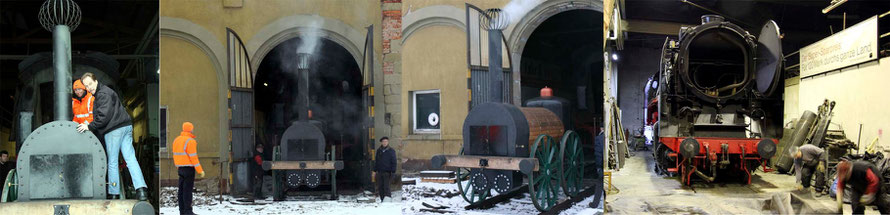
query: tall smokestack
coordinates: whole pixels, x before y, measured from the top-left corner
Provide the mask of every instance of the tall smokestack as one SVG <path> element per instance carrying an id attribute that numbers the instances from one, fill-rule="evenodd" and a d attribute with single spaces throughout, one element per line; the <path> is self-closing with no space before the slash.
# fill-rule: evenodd
<path id="1" fill-rule="evenodd" d="M 78 5 L 71 0 L 47 0 L 41 7 L 39 14 L 39 20 L 42 26 L 47 30 L 53 33 L 53 58 L 54 80 L 54 116 L 56 121 L 70 121 L 72 118 L 71 105 L 70 101 L 72 88 L 71 73 L 72 75 L 71 58 L 71 49 L 70 32 L 75 30 L 79 24 L 81 17 L 81 12 Z"/>
<path id="2" fill-rule="evenodd" d="M 299 99 L 297 103 L 298 105 L 297 112 L 298 110 L 298 120 L 302 122 L 308 121 L 308 113 L 309 97 L 308 99 L 309 91 L 309 77 L 308 79 L 309 72 L 309 68 L 310 54 L 304 53 L 298 53 L 297 58 L 298 76 L 298 95 L 297 99 Z"/>
<path id="3" fill-rule="evenodd" d="M 489 57 L 489 62 L 488 62 L 490 86 L 489 91 L 491 102 L 506 102 L 504 98 L 504 83 L 502 59 L 502 51 L 501 38 L 503 34 L 503 30 L 507 27 L 510 21 L 506 13 L 496 7 L 491 9 L 487 9 L 482 15 L 480 22 L 481 27 L 488 31 L 489 47 L 488 51 Z"/>

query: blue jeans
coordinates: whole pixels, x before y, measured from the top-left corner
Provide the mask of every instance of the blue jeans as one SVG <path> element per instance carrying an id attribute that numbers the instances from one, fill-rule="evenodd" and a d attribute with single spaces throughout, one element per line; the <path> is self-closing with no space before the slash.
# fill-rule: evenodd
<path id="1" fill-rule="evenodd" d="M 123 157 L 127 164 L 133 184 L 136 189 L 147 187 L 138 162 L 135 155 L 135 150 L 133 145 L 132 130 L 132 125 L 118 128 L 107 133 L 104 136 L 106 141 L 108 160 L 108 179 L 110 184 L 108 186 L 108 194 L 115 195 L 120 195 L 120 179 L 118 165 L 118 157 L 119 153 L 123 154 Z"/>

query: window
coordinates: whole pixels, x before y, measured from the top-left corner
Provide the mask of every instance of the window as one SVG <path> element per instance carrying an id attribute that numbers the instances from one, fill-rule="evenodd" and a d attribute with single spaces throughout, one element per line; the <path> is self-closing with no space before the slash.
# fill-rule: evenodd
<path id="1" fill-rule="evenodd" d="M 161 108 L 160 106 L 160 112 L 159 121 L 160 119 L 159 125 L 160 123 L 159 132 L 160 130 L 159 146 L 162 148 L 166 147 L 167 133 L 167 108 L 166 106 L 162 106 Z"/>
<path id="2" fill-rule="evenodd" d="M 440 95 L 439 90 L 426 90 L 424 91 L 415 91 L 412 95 L 412 119 L 413 129 L 415 133 L 439 133 L 441 121 L 440 108 Z"/>

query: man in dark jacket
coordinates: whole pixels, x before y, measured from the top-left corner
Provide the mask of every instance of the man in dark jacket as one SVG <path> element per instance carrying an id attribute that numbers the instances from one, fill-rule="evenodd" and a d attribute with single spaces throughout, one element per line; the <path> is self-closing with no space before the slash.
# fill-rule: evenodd
<path id="1" fill-rule="evenodd" d="M 378 193 L 382 203 L 385 197 L 391 197 L 390 185 L 392 178 L 392 176 L 395 172 L 397 164 L 396 163 L 396 155 L 395 150 L 388 146 L 388 137 L 384 137 L 380 138 L 381 145 L 376 151 L 376 161 L 373 170 L 375 175 Z"/>
<path id="2" fill-rule="evenodd" d="M 92 122 L 81 124 L 77 127 L 78 132 L 91 131 L 98 131 L 103 134 L 106 144 L 106 150 L 108 161 L 108 193 L 112 199 L 119 198 L 120 192 L 120 179 L 118 165 L 118 155 L 121 154 L 126 162 L 133 184 L 137 191 L 138 199 L 143 201 L 147 199 L 147 187 L 139 164 L 136 158 L 133 144 L 132 133 L 133 128 L 131 119 L 126 110 L 122 105 L 118 96 L 115 91 L 105 85 L 100 84 L 95 78 L 92 73 L 86 73 L 80 78 L 88 91 L 96 97 L 94 104 L 94 117 Z"/>
<path id="3" fill-rule="evenodd" d="M 263 157 L 263 152 L 264 148 L 262 143 L 257 143 L 256 145 L 253 159 L 254 159 L 253 171 L 254 183 L 254 199 L 259 200 L 265 199 L 262 193 L 263 183 L 263 179 L 265 171 L 262 169 Z"/>
<path id="4" fill-rule="evenodd" d="M 3 150 L 4 151 L 0 151 L 0 195 L 2 195 L 3 187 L 2 183 L 6 183 L 5 182 L 8 172 L 16 167 L 14 162 L 10 161 L 9 160 L 9 154 L 7 151 Z"/>

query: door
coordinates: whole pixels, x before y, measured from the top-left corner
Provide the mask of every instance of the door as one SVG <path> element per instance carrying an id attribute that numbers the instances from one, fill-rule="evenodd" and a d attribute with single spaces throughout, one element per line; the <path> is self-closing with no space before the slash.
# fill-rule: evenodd
<path id="1" fill-rule="evenodd" d="M 490 88 L 488 71 L 489 59 L 489 46 L 488 31 L 483 28 L 479 23 L 488 17 L 483 10 L 467 2 L 466 8 L 467 57 L 468 69 L 468 87 L 470 96 L 469 109 L 472 109 L 476 105 L 491 101 L 488 94 Z M 513 81 L 512 66 L 509 47 L 507 45 L 505 36 L 501 35 L 502 59 L 502 65 L 504 73 L 503 96 L 507 103 L 512 103 L 512 91 Z"/>
<path id="2" fill-rule="evenodd" d="M 366 116 L 362 124 L 362 138 L 363 157 L 364 157 L 361 170 L 361 180 L 366 190 L 373 190 L 371 175 L 371 161 L 375 152 L 374 119 L 374 97 L 375 93 L 374 88 L 374 56 L 373 25 L 366 27 L 367 31 L 362 56 L 361 68 L 363 80 L 362 94 L 363 108 L 363 116 Z"/>
<path id="3" fill-rule="evenodd" d="M 232 180 L 229 185 L 232 193 L 236 195 L 249 193 L 252 183 L 250 175 L 250 161 L 254 144 L 253 115 L 253 74 L 249 56 L 240 37 L 231 29 L 227 27 L 227 51 L 229 82 L 228 107 L 230 115 L 229 123 L 230 133 L 230 177 Z"/>

